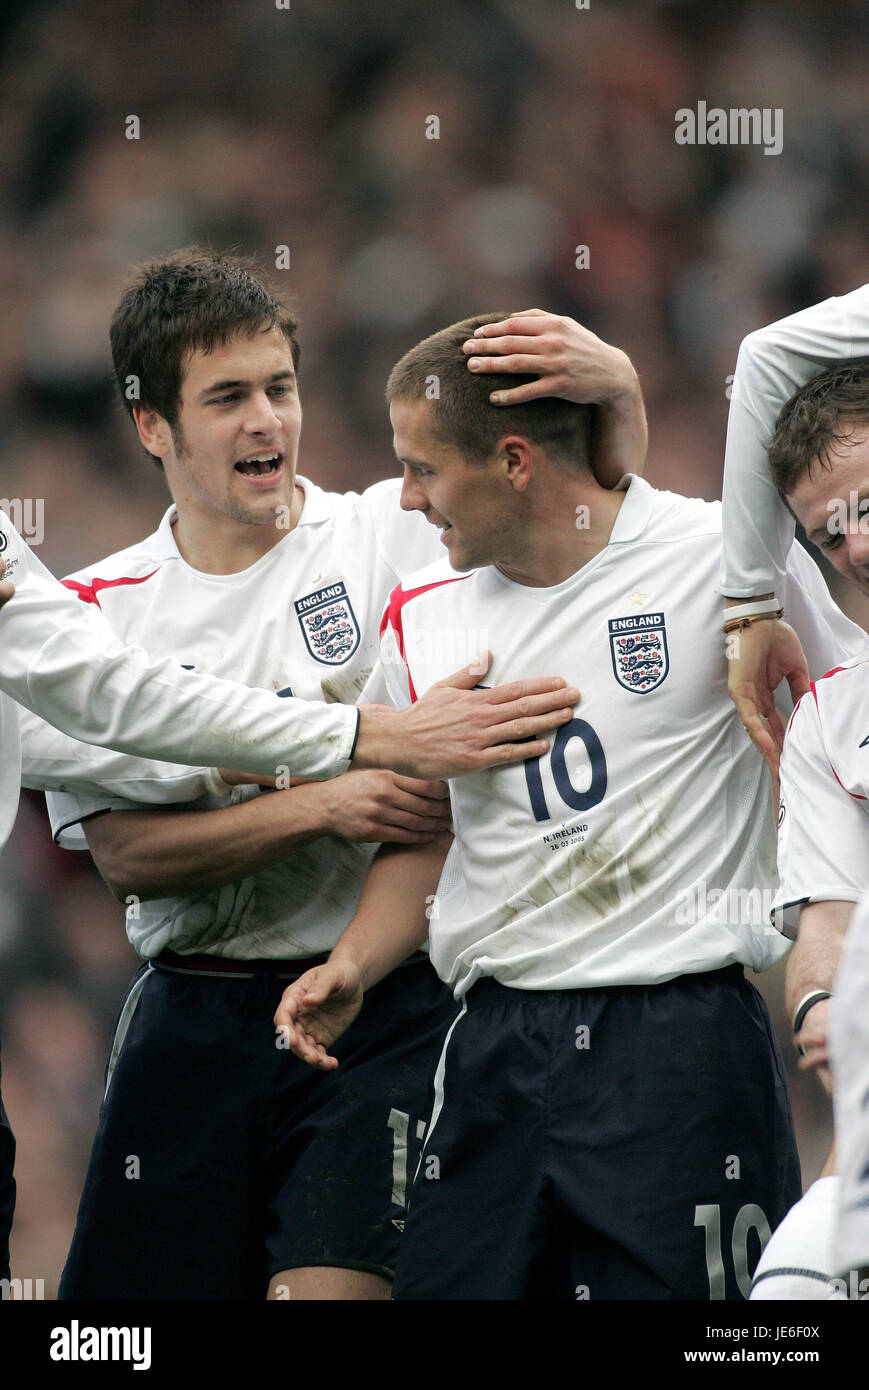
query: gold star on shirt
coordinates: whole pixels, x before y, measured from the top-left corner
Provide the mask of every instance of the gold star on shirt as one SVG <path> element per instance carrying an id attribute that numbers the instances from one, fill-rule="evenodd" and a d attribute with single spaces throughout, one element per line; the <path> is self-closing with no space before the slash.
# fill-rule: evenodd
<path id="1" fill-rule="evenodd" d="M 648 601 L 648 595 L 642 593 L 636 588 L 627 601 L 631 607 L 643 607 Z"/>

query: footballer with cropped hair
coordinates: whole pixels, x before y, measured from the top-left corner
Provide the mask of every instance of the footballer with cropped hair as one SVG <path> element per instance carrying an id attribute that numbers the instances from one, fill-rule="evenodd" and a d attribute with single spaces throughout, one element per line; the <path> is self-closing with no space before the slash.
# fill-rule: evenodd
<path id="1" fill-rule="evenodd" d="M 449 555 L 396 585 L 384 621 L 380 658 L 394 704 L 408 708 L 444 674 L 435 635 L 446 628 L 487 631 L 494 656 L 490 679 L 516 677 L 558 661 L 583 692 L 575 718 L 558 732 L 547 755 L 451 783 L 454 839 L 441 835 L 441 849 L 394 846 L 374 861 L 355 916 L 327 962 L 288 987 L 276 1016 L 299 1055 L 330 1077 L 340 1073 L 340 1039 L 371 988 L 428 935 L 433 963 L 461 1007 L 441 1051 L 393 1294 L 398 1300 L 746 1299 L 762 1245 L 800 1193 L 799 1168 L 781 1059 L 765 1005 L 745 972 L 766 970 L 788 950 L 763 913 L 740 906 L 774 890 L 775 831 L 768 778 L 730 699 L 717 581 L 721 552 L 721 507 L 624 478 L 616 491 L 602 490 L 588 467 L 590 419 L 580 404 L 530 402 L 499 416 L 461 360 L 487 329 L 486 317 L 455 323 L 417 344 L 393 368 L 387 388 L 396 454 L 404 469 L 402 505 L 440 529 Z M 869 638 L 837 609 L 810 558 L 799 548 L 790 556 L 781 593 L 818 673 L 840 654 L 869 653 Z M 419 907 L 420 883 L 438 904 L 426 921 Z M 434 375 L 441 385 L 436 400 L 424 388 Z"/>

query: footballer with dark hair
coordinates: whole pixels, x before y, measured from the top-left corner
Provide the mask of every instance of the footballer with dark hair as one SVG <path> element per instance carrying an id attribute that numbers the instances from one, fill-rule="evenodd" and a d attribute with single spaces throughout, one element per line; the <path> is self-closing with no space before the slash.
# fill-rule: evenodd
<path id="1" fill-rule="evenodd" d="M 55 837 L 68 848 L 87 848 L 116 897 L 133 901 L 126 927 L 143 961 L 121 1011 L 99 1124 L 61 1290 L 63 1298 L 387 1298 L 406 1212 L 406 1192 L 420 1144 L 431 1076 L 455 1004 L 422 952 L 411 951 L 399 971 L 371 996 L 344 1044 L 342 1073 L 324 1086 L 290 1051 L 271 1019 L 285 985 L 327 955 L 350 919 L 377 843 L 435 845 L 450 816 L 445 785 L 376 770 L 339 777 L 331 785 L 210 786 L 183 806 L 147 767 L 131 765 L 124 784 L 49 799 Z M 296 470 L 301 420 L 296 321 L 244 263 L 193 248 L 146 267 L 130 282 L 110 330 L 116 375 L 145 450 L 162 465 L 172 501 L 156 531 L 139 543 L 82 569 L 66 582 L 85 601 L 98 604 L 116 631 L 152 651 L 247 684 L 324 702 L 357 701 L 379 656 L 379 625 L 388 594 L 401 577 L 443 552 L 434 530 L 402 509 L 397 478 L 345 495 L 326 492 Z M 577 694 L 540 677 L 527 686 L 529 719 L 512 727 L 512 739 L 566 722 Z M 609 395 L 623 393 L 609 423 L 638 408 L 639 393 L 630 363 L 601 344 Z M 611 470 L 642 467 L 645 440 L 616 460 L 601 452 Z"/>

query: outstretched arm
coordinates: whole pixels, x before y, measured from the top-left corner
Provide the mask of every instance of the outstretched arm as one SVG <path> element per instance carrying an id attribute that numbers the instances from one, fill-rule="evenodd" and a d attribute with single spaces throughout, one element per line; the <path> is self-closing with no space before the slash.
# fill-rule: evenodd
<path id="1" fill-rule="evenodd" d="M 470 371 L 536 375 L 538 380 L 491 393 L 490 400 L 497 405 L 513 405 L 547 396 L 556 396 L 581 404 L 596 404 L 591 463 L 598 481 L 605 487 L 615 487 L 625 473 L 643 474 L 648 440 L 644 403 L 637 375 L 626 353 L 604 342 L 573 319 L 534 309 L 516 313 L 499 322 L 481 326 L 464 345 Z"/>
<path id="2" fill-rule="evenodd" d="M 542 736 L 570 720 L 580 692 L 574 687 L 566 687 L 562 678 L 531 678 L 496 687 L 475 689 L 492 663 L 488 652 L 463 669 L 435 684 L 409 709 L 390 711 L 370 706 L 361 709 L 359 735 L 353 758 L 354 767 L 387 767 L 411 777 L 446 778 L 516 762 L 546 751 L 549 742 Z"/>
<path id="3" fill-rule="evenodd" d="M 788 555 L 795 535 L 793 518 L 776 491 L 769 474 L 767 448 L 781 409 L 796 390 L 835 362 L 869 354 L 869 284 L 845 296 L 829 299 L 750 334 L 741 345 L 733 380 L 726 441 L 723 495 L 723 539 L 721 591 L 725 596 L 725 620 L 731 607 L 754 601 L 782 597 Z M 788 680 L 794 700 L 808 689 L 808 668 L 798 636 L 787 624 L 773 618 L 756 622 L 738 634 L 739 642 L 728 642 L 728 686 L 745 728 L 774 772 L 778 763 L 782 732 L 774 710 L 775 681 Z"/>
<path id="4" fill-rule="evenodd" d="M 579 692 L 566 690 L 561 679 L 526 680 L 489 690 L 473 690 L 489 665 L 476 663 L 435 686 L 413 709 L 397 713 L 288 698 L 183 669 L 173 658 L 152 663 L 144 649 L 124 646 L 99 611 L 75 597 L 48 572 L 3 515 L 6 571 L 12 574 L 14 593 L 7 589 L 0 611 L 0 690 L 73 737 L 133 754 L 212 767 L 240 767 L 249 772 L 272 777 L 284 767 L 293 776 L 325 779 L 354 768 L 387 768 L 409 777 L 440 778 L 524 760 L 549 746 L 538 736 L 569 720 Z M 524 746 L 518 741 L 534 735 L 535 743 Z"/>
<path id="5" fill-rule="evenodd" d="M 726 443 L 723 494 L 724 546 L 720 592 L 730 597 L 746 599 L 774 591 L 780 586 L 794 533 L 793 519 L 778 495 L 769 476 L 767 448 L 781 409 L 796 390 L 836 362 L 869 355 L 869 284 L 846 295 L 831 298 L 753 332 L 741 343 L 732 384 Z"/>
<path id="6" fill-rule="evenodd" d="M 54 578 L 25 543 L 4 513 L 0 513 L 6 575 L 14 584 L 14 593 L 0 609 L 0 690 L 73 737 L 129 753 L 206 767 L 234 764 L 254 773 L 271 774 L 283 763 L 298 776 L 328 777 L 347 770 L 359 714 L 350 707 L 279 698 L 272 693 L 183 669 L 173 658 L 154 661 L 139 647 L 123 645 L 96 606 L 84 603 Z"/>
<path id="7" fill-rule="evenodd" d="M 327 1051 L 351 1024 L 361 1006 L 364 993 L 416 950 L 427 938 L 429 905 L 433 900 L 452 836 L 442 833 L 431 844 L 411 847 L 384 847 L 373 862 L 355 915 L 324 965 L 310 970 L 286 989 L 273 1019 L 289 1048 L 310 1065 L 325 1070 L 335 1069 L 339 1061 Z"/>

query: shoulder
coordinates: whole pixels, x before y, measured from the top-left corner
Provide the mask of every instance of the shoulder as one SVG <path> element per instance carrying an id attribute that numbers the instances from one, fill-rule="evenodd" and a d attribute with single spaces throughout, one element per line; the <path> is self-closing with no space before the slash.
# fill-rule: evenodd
<path id="1" fill-rule="evenodd" d="M 355 550 L 361 545 L 366 546 L 370 557 L 379 556 L 397 577 L 439 556 L 442 550 L 436 529 L 425 520 L 421 513 L 404 511 L 400 504 L 402 482 L 400 478 L 389 478 L 375 483 L 361 492 L 334 493 L 324 491 L 306 479 L 300 479 L 305 488 L 307 519 L 332 523 L 339 533 L 346 528 L 353 532 Z"/>
<path id="2" fill-rule="evenodd" d="M 460 572 L 453 569 L 447 557 L 442 557 L 434 562 L 409 573 L 395 586 L 390 597 L 396 596 L 397 601 L 405 604 L 445 585 L 469 581 L 479 571 L 470 571 Z"/>
<path id="3" fill-rule="evenodd" d="M 614 535 L 619 539 L 644 543 L 683 543 L 694 538 L 703 539 L 712 537 L 720 547 L 722 516 L 720 501 L 709 501 L 655 488 L 643 478 L 632 477 Z"/>
<path id="4" fill-rule="evenodd" d="M 823 729 L 834 735 L 858 713 L 867 708 L 869 689 L 869 658 L 863 657 L 843 662 L 810 683 L 810 691 L 802 697 L 797 708 L 814 709 Z"/>
<path id="5" fill-rule="evenodd" d="M 100 559 L 66 576 L 63 581 L 66 587 L 79 594 L 83 601 L 99 604 L 99 597 L 102 590 L 142 585 L 160 571 L 169 557 L 166 542 L 169 513 L 167 513 L 159 529 L 141 541 Z"/>
<path id="6" fill-rule="evenodd" d="M 710 501 L 652 488 L 652 503 L 650 523 L 653 530 L 659 530 L 669 538 L 720 536 L 722 531 L 722 505 L 720 501 Z"/>
<path id="7" fill-rule="evenodd" d="M 360 502 L 366 511 L 380 551 L 385 561 L 397 575 L 403 575 L 441 558 L 443 548 L 436 528 L 426 520 L 420 511 L 404 511 L 400 504 L 402 481 L 398 478 L 389 478 L 373 485 L 361 495 Z"/>
<path id="8" fill-rule="evenodd" d="M 832 708 L 852 697 L 865 697 L 869 680 L 869 657 L 865 656 L 846 661 L 832 668 L 821 676 L 811 682 L 810 694 L 802 697 L 801 704 L 813 697 L 816 706 L 819 710 L 823 707 Z"/>
<path id="9" fill-rule="evenodd" d="M 843 663 L 812 682 L 809 691 L 799 701 L 789 722 L 784 752 L 788 767 L 792 765 L 794 751 L 811 758 L 814 754 L 826 760 L 840 785 L 853 796 L 862 801 L 865 794 L 865 771 L 862 765 L 869 755 L 869 715 L 866 711 L 869 680 L 869 658 L 860 658 Z"/>
<path id="10" fill-rule="evenodd" d="M 305 494 L 305 519 L 311 521 L 365 520 L 381 526 L 399 525 L 410 520 L 410 515 L 401 511 L 400 504 L 401 480 L 396 478 L 383 479 L 360 492 L 350 490 L 345 492 L 327 491 L 308 479 L 299 476 L 297 480 L 303 487 Z"/>
<path id="11" fill-rule="evenodd" d="M 451 566 L 448 559 L 444 557 L 407 575 L 395 586 L 390 595 L 381 627 L 381 632 L 389 625 L 399 628 L 409 607 L 416 606 L 427 596 L 433 595 L 449 586 L 459 586 L 471 580 L 476 571 L 458 573 Z"/>

